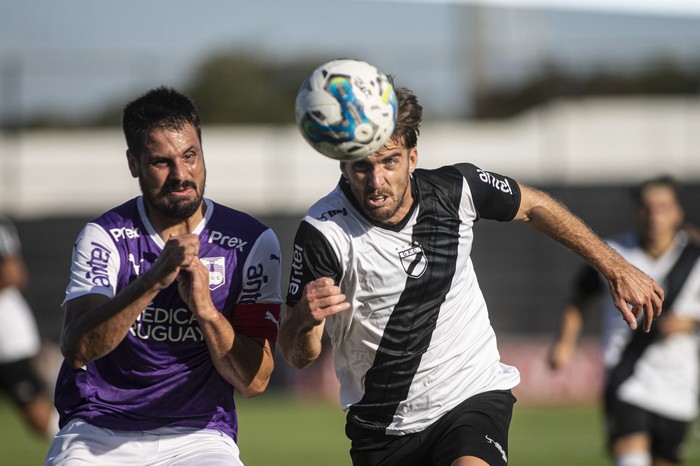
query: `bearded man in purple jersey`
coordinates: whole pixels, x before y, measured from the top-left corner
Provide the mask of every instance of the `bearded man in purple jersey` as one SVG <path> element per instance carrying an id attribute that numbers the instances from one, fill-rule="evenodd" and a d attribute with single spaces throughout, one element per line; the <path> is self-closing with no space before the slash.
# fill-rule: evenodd
<path id="1" fill-rule="evenodd" d="M 566 208 L 541 191 L 464 162 L 435 169 L 418 169 L 417 138 L 423 112 L 414 94 L 406 88 L 397 88 L 398 116 L 394 134 L 382 148 L 362 160 L 340 162 L 341 177 L 336 188 L 311 207 L 300 224 L 295 240 L 285 319 L 281 325 L 279 343 L 286 360 L 299 369 L 310 364 L 320 355 L 322 334 L 326 330 L 333 346 L 334 367 L 340 384 L 340 402 L 347 415 L 346 434 L 351 440 L 350 454 L 354 465 L 411 466 L 461 466 L 504 465 L 508 463 L 508 432 L 514 400 L 511 390 L 520 381 L 517 369 L 500 362 L 496 339 L 470 256 L 474 236 L 473 225 L 478 220 L 523 221 L 576 252 L 606 277 L 614 300 L 626 323 L 636 329 L 638 316 L 644 315 L 644 329 L 648 331 L 662 304 L 663 291 L 657 283 L 624 260 Z"/>
<path id="2" fill-rule="evenodd" d="M 60 415 L 60 429 L 49 449 L 46 464 L 123 464 L 242 465 L 236 443 L 238 428 L 233 392 L 249 398 L 265 391 L 273 368 L 273 349 L 281 309 L 279 244 L 275 233 L 253 217 L 204 198 L 206 173 L 199 115 L 189 98 L 172 89 L 161 87 L 146 93 L 124 107 L 123 126 L 127 144 L 126 158 L 131 175 L 139 180 L 142 195 L 130 200 L 85 225 L 74 246 L 70 278 L 63 305 L 65 314 L 60 346 L 65 358 L 57 381 L 55 403 Z"/>

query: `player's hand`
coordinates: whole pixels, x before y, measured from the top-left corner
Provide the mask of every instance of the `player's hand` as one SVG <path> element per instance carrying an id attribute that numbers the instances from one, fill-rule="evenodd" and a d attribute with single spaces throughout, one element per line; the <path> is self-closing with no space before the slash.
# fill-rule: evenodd
<path id="1" fill-rule="evenodd" d="M 664 292 L 659 284 L 638 269 L 630 265 L 609 282 L 611 296 L 615 305 L 622 314 L 623 318 L 632 330 L 637 330 L 637 319 L 643 315 L 643 328 L 645 332 L 649 332 L 653 321 L 660 315 L 664 296 Z"/>
<path id="2" fill-rule="evenodd" d="M 350 308 L 350 303 L 347 302 L 345 296 L 331 278 L 323 277 L 308 283 L 305 287 L 302 298 L 298 305 L 304 312 L 307 317 L 307 322 L 312 326 L 318 325 L 325 321 L 326 317 L 342 312 Z"/>
<path id="3" fill-rule="evenodd" d="M 218 312 L 212 302 L 209 284 L 209 271 L 196 256 L 188 267 L 180 267 L 180 271 L 178 275 L 178 290 L 181 297 L 193 313 L 199 320 L 207 317 L 207 313 Z"/>
<path id="4" fill-rule="evenodd" d="M 558 371 L 566 369 L 570 364 L 573 357 L 574 349 L 573 347 L 562 342 L 559 341 L 554 343 L 548 352 L 547 359 L 550 369 L 554 371 Z"/>
<path id="5" fill-rule="evenodd" d="M 186 268 L 191 266 L 196 259 L 198 262 L 199 245 L 200 245 L 198 236 L 193 234 L 185 235 L 171 235 L 158 258 L 154 263 L 153 267 L 147 272 L 153 274 L 156 285 L 160 290 L 166 288 L 176 280 L 182 268 Z"/>

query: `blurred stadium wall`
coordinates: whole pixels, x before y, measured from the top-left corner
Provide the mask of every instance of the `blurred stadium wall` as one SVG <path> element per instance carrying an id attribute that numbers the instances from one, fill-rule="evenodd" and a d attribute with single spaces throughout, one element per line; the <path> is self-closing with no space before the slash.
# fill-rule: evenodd
<path id="1" fill-rule="evenodd" d="M 646 177 L 670 173 L 684 183 L 683 197 L 689 221 L 700 225 L 700 100 L 687 98 L 627 99 L 617 98 L 561 101 L 509 120 L 429 124 L 424 125 L 419 145 L 419 165 L 428 168 L 465 160 L 549 191 L 604 236 L 632 227 L 633 217 L 629 188 Z M 0 210 L 16 219 L 32 280 L 27 297 L 37 315 L 41 333 L 47 339 L 57 341 L 62 318 L 60 305 L 67 280 L 72 243 L 86 220 L 138 193 L 138 183 L 128 175 L 122 131 L 114 130 L 3 133 L 0 137 Z M 577 371 L 554 377 L 544 366 L 545 350 L 557 327 L 559 310 L 580 260 L 563 248 L 522 224 L 505 225 L 494 222 L 478 222 L 472 256 L 488 303 L 504 361 L 521 367 L 524 379 L 517 394 L 525 402 L 584 402 L 594 400 L 601 376 L 596 347 L 597 317 L 589 320 Z M 339 174 L 337 162 L 316 155 L 292 127 L 204 127 L 203 140 L 208 170 L 207 195 L 220 202 L 258 215 L 279 234 L 285 268 L 291 263 L 291 244 L 300 217 L 309 204 L 333 188 Z M 335 380 L 327 372 L 333 365 L 327 359 L 301 374 L 279 361 L 273 383 L 335 398 Z"/>
<path id="2" fill-rule="evenodd" d="M 510 119 L 424 124 L 419 143 L 420 165 L 428 168 L 467 160 L 489 170 L 511 175 L 522 181 L 537 185 L 606 185 L 632 182 L 659 173 L 671 174 L 682 180 L 700 180 L 700 98 L 622 98 L 562 100 Z M 137 183 L 131 181 L 124 158 L 125 144 L 119 129 L 109 130 L 4 132 L 0 137 L 0 210 L 19 218 L 97 213 L 137 193 Z M 339 172 L 336 162 L 316 154 L 304 141 L 293 126 L 204 127 L 203 142 L 209 170 L 207 193 L 218 200 L 258 214 L 303 212 L 311 203 L 330 189 Z"/>

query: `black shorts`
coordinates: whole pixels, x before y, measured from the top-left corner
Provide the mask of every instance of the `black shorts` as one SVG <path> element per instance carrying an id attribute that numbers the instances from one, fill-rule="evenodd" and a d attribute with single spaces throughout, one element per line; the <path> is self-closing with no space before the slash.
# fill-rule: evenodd
<path id="1" fill-rule="evenodd" d="M 670 419 L 655 413 L 650 412 L 640 407 L 610 397 L 606 402 L 605 407 L 607 434 L 609 448 L 617 440 L 625 436 L 638 433 L 645 433 L 649 435 L 651 440 L 651 452 L 654 457 L 664 459 L 672 463 L 679 463 L 684 455 L 684 443 L 690 423 Z"/>
<path id="2" fill-rule="evenodd" d="M 35 399 L 45 388 L 43 383 L 36 374 L 31 365 L 30 359 L 24 359 L 12 362 L 0 364 L 0 388 L 8 393 L 14 402 L 21 406 Z"/>
<path id="3" fill-rule="evenodd" d="M 491 391 L 476 395 L 466 400 L 421 432 L 403 435 L 390 435 L 361 427 L 349 420 L 346 423 L 346 434 L 351 441 L 350 453 L 354 466 L 448 466 L 456 459 L 463 456 L 475 456 L 494 466 L 507 464 L 508 446 L 508 434 L 515 398 L 509 389 L 505 391 Z"/>

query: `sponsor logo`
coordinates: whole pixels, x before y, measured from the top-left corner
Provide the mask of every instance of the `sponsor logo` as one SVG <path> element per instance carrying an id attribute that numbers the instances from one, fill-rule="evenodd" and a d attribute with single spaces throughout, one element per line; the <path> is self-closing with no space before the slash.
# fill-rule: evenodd
<path id="1" fill-rule="evenodd" d="M 112 236 L 117 243 L 122 239 L 131 239 L 138 238 L 141 236 L 138 228 L 129 228 L 124 227 L 120 228 L 113 228 L 108 231 Z"/>
<path id="2" fill-rule="evenodd" d="M 154 307 L 150 304 L 139 316 L 129 330 L 132 335 L 143 340 L 166 341 L 170 342 L 203 341 L 203 334 L 196 321 L 196 317 L 188 309 L 184 308 L 167 309 Z"/>
<path id="3" fill-rule="evenodd" d="M 86 264 L 89 266 L 89 272 L 87 272 L 85 276 L 93 285 L 101 287 L 111 287 L 110 278 L 108 272 L 108 265 L 111 253 L 109 249 L 100 244 L 95 242 L 91 242 L 92 248 L 89 254 L 89 258 Z"/>
<path id="4" fill-rule="evenodd" d="M 512 193 L 512 189 L 507 179 L 500 179 L 496 178 L 493 174 L 486 172 L 480 169 L 476 169 L 479 175 L 479 179 L 484 182 L 505 193 Z"/>
<path id="5" fill-rule="evenodd" d="M 210 291 L 213 291 L 221 286 L 225 283 L 225 257 L 205 257 L 199 259 L 209 271 L 209 285 Z"/>
<path id="6" fill-rule="evenodd" d="M 270 254 L 270 256 L 269 260 L 274 260 L 280 263 L 281 263 L 281 259 L 279 255 L 274 254 Z"/>
<path id="7" fill-rule="evenodd" d="M 397 251 L 402 265 L 407 275 L 413 278 L 418 278 L 423 275 L 423 274 L 427 268 L 428 262 L 423 250 L 422 246 L 415 244 L 414 245 L 405 250 Z"/>
<path id="8" fill-rule="evenodd" d="M 288 293 L 292 295 L 297 296 L 300 290 L 301 281 L 303 277 L 303 248 L 295 243 L 294 245 L 293 255 L 292 262 L 292 267 L 290 281 L 288 289 Z"/>
<path id="9" fill-rule="evenodd" d="M 132 265 L 134 272 L 135 275 L 138 276 L 140 275 L 140 270 L 142 262 L 143 264 L 144 259 L 139 259 L 138 264 L 136 263 L 135 256 L 131 253 L 129 253 L 128 258 L 129 261 Z"/>
<path id="10" fill-rule="evenodd" d="M 251 304 L 256 302 L 262 295 L 260 291 L 264 285 L 268 282 L 269 278 L 265 273 L 261 263 L 248 267 L 245 273 L 245 280 L 239 301 L 242 304 Z"/>
<path id="11" fill-rule="evenodd" d="M 225 235 L 223 233 L 213 230 L 209 238 L 208 243 L 213 243 L 229 249 L 236 249 L 242 252 L 244 247 L 248 242 L 236 237 Z"/>
<path id="12" fill-rule="evenodd" d="M 487 441 L 495 446 L 501 454 L 502 457 L 504 462 L 507 463 L 508 461 L 507 456 L 504 450 L 501 445 L 497 442 L 493 440 L 487 435 L 485 437 Z"/>
<path id="13" fill-rule="evenodd" d="M 318 217 L 316 219 L 320 221 L 327 221 L 336 216 L 336 215 L 340 215 L 347 216 L 348 214 L 347 210 L 344 208 L 340 209 L 329 210 L 323 213 Z"/>
<path id="14" fill-rule="evenodd" d="M 371 96 L 371 90 L 361 77 L 355 76 L 353 82 L 354 80 L 354 85 L 359 89 L 367 96 Z"/>
<path id="15" fill-rule="evenodd" d="M 272 312 L 268 311 L 267 311 L 265 315 L 265 319 L 273 322 L 279 328 L 280 323 L 278 319 L 276 319 Z"/>

